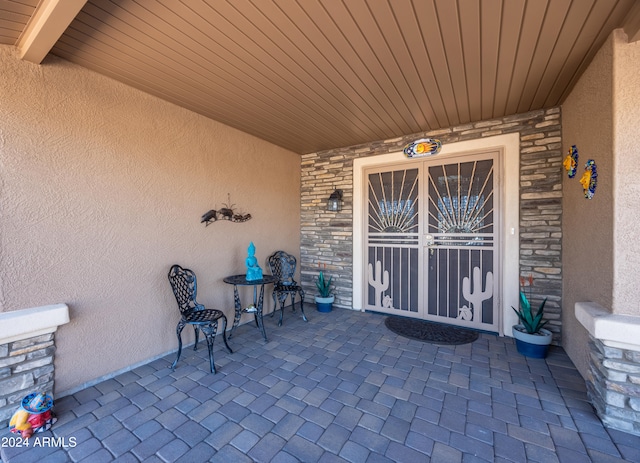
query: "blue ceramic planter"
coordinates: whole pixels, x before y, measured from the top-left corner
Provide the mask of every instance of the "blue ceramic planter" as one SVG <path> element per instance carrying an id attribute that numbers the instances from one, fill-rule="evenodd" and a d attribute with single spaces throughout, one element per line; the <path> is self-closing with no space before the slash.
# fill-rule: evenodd
<path id="1" fill-rule="evenodd" d="M 518 352 L 526 357 L 532 358 L 543 359 L 547 356 L 549 346 L 552 340 L 552 334 L 549 330 L 541 329 L 539 334 L 529 334 L 523 331 L 522 325 L 515 325 L 512 330 Z"/>
<path id="2" fill-rule="evenodd" d="M 332 296 L 325 298 L 316 295 L 315 299 L 317 310 L 324 313 L 330 312 L 332 311 L 332 307 L 334 300 L 334 296 Z"/>
<path id="3" fill-rule="evenodd" d="M 548 350 L 548 345 L 540 345 L 532 344 L 516 339 L 516 346 L 518 352 L 526 357 L 542 359 L 546 358 Z"/>

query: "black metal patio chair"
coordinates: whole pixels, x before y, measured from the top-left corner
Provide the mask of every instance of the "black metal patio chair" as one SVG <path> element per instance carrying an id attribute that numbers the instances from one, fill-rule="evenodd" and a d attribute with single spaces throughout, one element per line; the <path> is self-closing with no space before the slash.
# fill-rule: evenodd
<path id="1" fill-rule="evenodd" d="M 298 293 L 300 296 L 300 308 L 303 320 L 308 321 L 304 313 L 304 290 L 293 278 L 295 274 L 297 262 L 295 257 L 283 251 L 277 251 L 268 258 L 268 264 L 272 274 L 277 280 L 274 284 L 273 297 L 275 310 L 271 313 L 272 317 L 277 308 L 276 303 L 277 298 L 280 308 L 280 319 L 277 326 L 282 326 L 283 318 L 284 306 L 287 299 L 290 295 L 291 299 L 292 312 L 295 312 L 295 298 Z"/>
<path id="2" fill-rule="evenodd" d="M 168 274 L 168 278 L 172 287 L 181 314 L 181 318 L 177 325 L 176 332 L 178 339 L 178 347 L 177 356 L 171 367 L 174 371 L 181 354 L 182 347 L 181 332 L 187 324 L 194 326 L 195 338 L 194 351 L 197 350 L 199 330 L 203 332 L 207 342 L 211 372 L 216 374 L 213 352 L 213 344 L 218 326 L 218 320 L 223 319 L 222 332 L 224 343 L 229 353 L 233 353 L 228 344 L 226 336 L 227 319 L 222 311 L 214 309 L 207 309 L 196 301 L 197 289 L 197 281 L 195 273 L 189 269 L 183 268 L 177 264 L 172 266 Z"/>

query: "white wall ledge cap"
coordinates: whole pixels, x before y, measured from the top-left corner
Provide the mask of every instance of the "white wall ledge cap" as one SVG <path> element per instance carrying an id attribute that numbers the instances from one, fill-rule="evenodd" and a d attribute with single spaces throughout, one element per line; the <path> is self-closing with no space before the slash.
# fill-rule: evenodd
<path id="1" fill-rule="evenodd" d="M 65 324 L 69 322 L 69 310 L 67 304 L 55 304 L 7 312 L 0 312 L 0 345 L 34 337 L 44 334 L 55 332 L 58 326 Z"/>
<path id="2" fill-rule="evenodd" d="M 640 350 L 640 317 L 634 316 L 613 314 L 597 303 L 589 302 L 577 302 L 575 305 L 575 314 L 578 321 L 585 327 L 592 337 L 601 341 L 608 345 L 625 349 Z"/>

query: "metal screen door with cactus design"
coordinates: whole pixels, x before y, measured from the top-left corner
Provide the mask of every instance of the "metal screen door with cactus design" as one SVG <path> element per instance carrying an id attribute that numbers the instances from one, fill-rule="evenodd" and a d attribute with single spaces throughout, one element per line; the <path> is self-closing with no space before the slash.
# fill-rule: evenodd
<path id="1" fill-rule="evenodd" d="M 497 234 L 498 191 L 495 187 L 498 153 L 484 153 L 443 160 L 433 159 L 367 170 L 367 215 L 365 265 L 365 309 L 431 320 L 497 332 L 499 328 L 498 303 L 498 277 Z"/>

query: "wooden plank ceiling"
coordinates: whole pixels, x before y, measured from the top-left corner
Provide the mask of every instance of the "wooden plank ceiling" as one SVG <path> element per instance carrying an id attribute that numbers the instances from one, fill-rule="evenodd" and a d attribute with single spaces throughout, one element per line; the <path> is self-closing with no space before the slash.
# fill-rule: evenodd
<path id="1" fill-rule="evenodd" d="M 223 123 L 299 153 L 343 147 L 559 105 L 612 30 L 623 26 L 633 13 L 634 0 L 184 0 L 88 0 L 53 46 L 50 53 Z M 0 0 L 0 43 L 19 45 L 20 35 L 39 4 L 37 0 Z"/>

